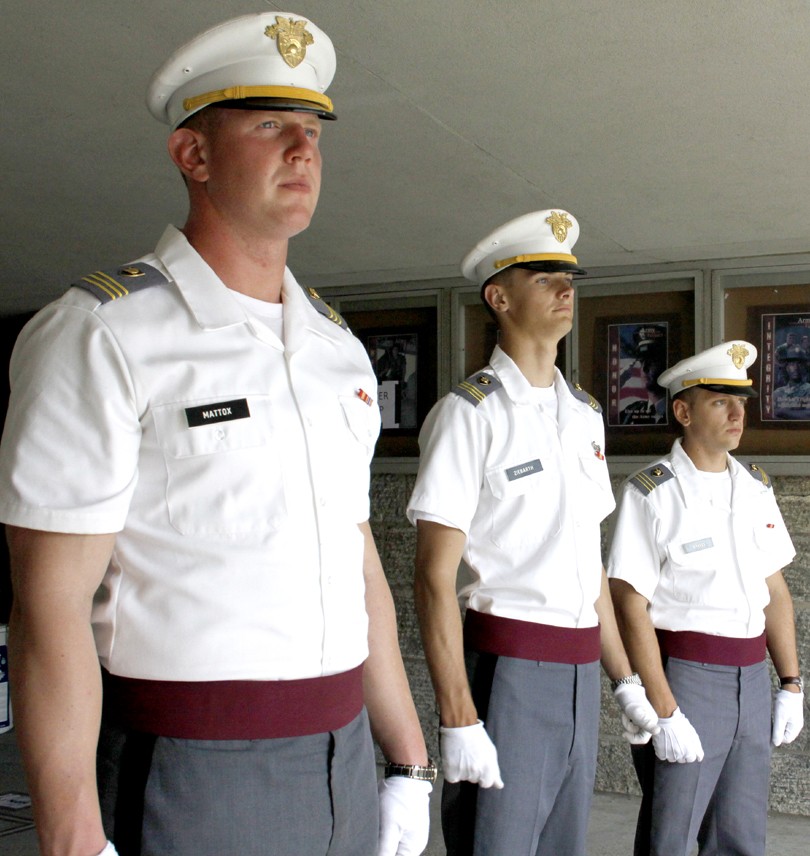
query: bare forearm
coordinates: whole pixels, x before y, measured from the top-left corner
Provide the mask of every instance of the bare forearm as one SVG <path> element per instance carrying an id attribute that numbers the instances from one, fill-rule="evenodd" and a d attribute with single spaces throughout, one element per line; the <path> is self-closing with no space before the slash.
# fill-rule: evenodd
<path id="1" fill-rule="evenodd" d="M 13 672 L 12 691 L 18 741 L 31 794 L 42 854 L 98 854 L 107 840 L 102 829 L 97 789 L 95 761 L 100 719 L 101 695 L 99 667 L 89 626 L 84 633 L 65 628 L 33 628 L 16 612 L 12 617 L 10 637 L 10 659 Z"/>
<path id="2" fill-rule="evenodd" d="M 455 727 L 474 724 L 478 717 L 471 695 L 464 662 L 462 625 L 458 603 L 454 591 L 450 597 L 437 592 L 418 581 L 415 589 L 417 610 L 419 614 L 423 646 L 440 713 L 442 726 Z"/>
<path id="3" fill-rule="evenodd" d="M 765 610 L 765 624 L 768 649 L 778 676 L 797 676 L 800 672 L 796 642 L 794 610 L 790 594 L 782 573 L 778 572 L 767 579 L 771 599 Z"/>
<path id="4" fill-rule="evenodd" d="M 106 841 L 101 824 L 95 769 L 101 702 L 100 671 L 90 623 L 91 601 L 106 568 L 114 542 L 114 535 L 78 536 L 8 528 L 15 596 L 9 639 L 12 694 L 19 743 L 30 788 L 42 854 L 93 856 L 102 850 Z"/>
<path id="5" fill-rule="evenodd" d="M 374 737 L 386 758 L 395 763 L 425 765 L 428 759 L 424 739 L 411 693 L 399 646 L 394 603 L 377 554 L 370 528 L 366 523 L 363 529 L 366 540 L 365 578 L 366 582 L 366 606 L 369 618 L 369 655 L 364 668 L 364 695 Z"/>
<path id="6" fill-rule="evenodd" d="M 455 587 L 456 574 L 464 544 L 464 533 L 432 523 L 419 522 L 414 593 L 423 645 L 440 712 L 442 726 L 456 727 L 474 724 L 478 718 L 469 687 L 464 659 L 462 622 Z"/>
<path id="7" fill-rule="evenodd" d="M 610 584 L 618 626 L 632 667 L 641 677 L 648 699 L 660 717 L 670 717 L 677 705 L 665 675 L 661 659 L 660 650 L 654 628 L 647 612 L 647 601 L 626 583 L 620 580 L 612 580 Z"/>
<path id="8" fill-rule="evenodd" d="M 610 679 L 617 679 L 629 675 L 632 670 L 617 624 L 608 586 L 606 574 L 603 569 L 601 577 L 601 584 L 600 595 L 595 605 L 600 624 L 601 656 L 601 662 L 604 669 Z"/>

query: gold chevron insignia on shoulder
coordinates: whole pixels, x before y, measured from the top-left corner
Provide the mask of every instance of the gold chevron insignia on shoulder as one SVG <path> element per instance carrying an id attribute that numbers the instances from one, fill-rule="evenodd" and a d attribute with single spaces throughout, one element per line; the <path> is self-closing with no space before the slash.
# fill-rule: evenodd
<path id="1" fill-rule="evenodd" d="M 98 298 L 102 304 L 107 303 L 152 286 L 164 284 L 170 280 L 157 268 L 145 263 L 140 262 L 119 267 L 112 271 L 98 271 L 83 277 L 71 284 L 88 291 Z"/>
<path id="2" fill-rule="evenodd" d="M 477 372 L 458 384 L 453 388 L 452 392 L 476 406 L 483 402 L 485 398 L 502 387 L 502 384 L 498 378 L 493 375 L 486 372 Z"/>
<path id="3" fill-rule="evenodd" d="M 629 482 L 635 486 L 642 494 L 649 495 L 658 486 L 675 477 L 670 469 L 662 464 L 656 464 L 645 469 L 630 477 Z"/>
<path id="4" fill-rule="evenodd" d="M 340 327 L 347 330 L 349 329 L 345 319 L 322 299 L 316 290 L 310 287 L 303 290 L 312 305 L 318 312 Z"/>
<path id="5" fill-rule="evenodd" d="M 588 392 L 581 387 L 579 383 L 573 383 L 566 381 L 569 389 L 571 393 L 575 398 L 591 407 L 595 412 L 600 413 L 602 412 L 602 407 L 598 400 Z"/>
<path id="6" fill-rule="evenodd" d="M 772 483 L 770 478 L 764 469 L 759 465 L 755 463 L 746 463 L 744 466 L 752 477 L 767 487 L 772 489 Z"/>

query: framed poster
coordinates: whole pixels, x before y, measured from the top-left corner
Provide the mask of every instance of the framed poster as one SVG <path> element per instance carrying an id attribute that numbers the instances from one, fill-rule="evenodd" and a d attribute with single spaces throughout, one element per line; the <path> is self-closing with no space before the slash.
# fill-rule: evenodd
<path id="1" fill-rule="evenodd" d="M 418 433 L 424 419 L 437 397 L 437 310 L 435 306 L 357 309 L 353 307 L 341 313 L 353 332 L 365 346 L 377 378 L 376 403 L 380 406 L 382 426 L 375 453 L 376 457 L 418 457 Z"/>
<path id="2" fill-rule="evenodd" d="M 805 384 L 810 381 L 810 362 L 806 357 L 806 336 L 810 336 L 810 270 L 798 268 L 719 272 L 713 282 L 713 302 L 716 309 L 716 329 L 712 336 L 718 341 L 740 338 L 751 342 L 758 350 L 757 360 L 749 370 L 759 396 L 748 403 L 746 428 L 739 449 L 740 455 L 755 459 L 764 459 L 769 472 L 806 473 L 810 452 L 810 391 Z"/>
<path id="3" fill-rule="evenodd" d="M 657 425 L 669 425 L 668 392 L 658 384 L 658 377 L 669 364 L 670 342 L 670 318 L 648 318 L 641 322 L 607 323 L 607 356 L 609 372 L 606 415 L 607 426 L 636 429 Z"/>
<path id="4" fill-rule="evenodd" d="M 805 307 L 748 307 L 748 325 L 750 333 L 755 333 L 751 340 L 757 347 L 759 352 L 756 371 L 759 376 L 757 386 L 759 396 L 755 414 L 748 413 L 750 422 L 764 428 L 810 428 L 810 303 Z"/>
<path id="5" fill-rule="evenodd" d="M 667 282 L 651 282 L 631 293 L 629 283 L 579 287 L 575 346 L 577 355 L 575 379 L 602 404 L 606 434 L 606 452 L 609 458 L 617 456 L 641 456 L 649 458 L 667 451 L 680 432 L 671 417 L 667 392 L 656 381 L 665 368 L 695 351 L 695 303 L 694 280 L 685 278 Z"/>
<path id="6" fill-rule="evenodd" d="M 381 413 L 382 429 L 388 431 L 394 430 L 413 431 L 418 428 L 417 407 L 419 348 L 419 329 L 375 330 L 364 332 L 363 339 L 377 378 L 378 388 L 378 401 Z"/>

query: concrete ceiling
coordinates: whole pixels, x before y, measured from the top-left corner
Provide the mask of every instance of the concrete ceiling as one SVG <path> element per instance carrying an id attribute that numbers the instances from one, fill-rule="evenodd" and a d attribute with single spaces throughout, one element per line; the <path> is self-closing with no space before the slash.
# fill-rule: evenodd
<path id="1" fill-rule="evenodd" d="M 458 276 L 458 260 L 483 233 L 513 216 L 544 207 L 566 207 L 580 219 L 582 233 L 576 254 L 590 268 L 810 251 L 810 58 L 810 6 L 803 0 L 612 0 L 299 0 L 285 10 L 309 16 L 332 37 L 339 55 L 336 79 L 329 91 L 340 118 L 324 130 L 325 184 L 315 222 L 293 242 L 290 261 L 300 280 L 318 286 Z M 153 69 L 180 43 L 225 18 L 267 8 L 258 0 L 139 0 L 135 2 L 29 0 L 4 6 L 1 86 L 3 123 L 0 157 L 3 199 L 0 313 L 32 309 L 60 294 L 71 279 L 97 268 L 116 265 L 152 249 L 166 222 L 184 222 L 184 190 L 164 151 L 166 131 L 144 108 L 144 92 Z"/>

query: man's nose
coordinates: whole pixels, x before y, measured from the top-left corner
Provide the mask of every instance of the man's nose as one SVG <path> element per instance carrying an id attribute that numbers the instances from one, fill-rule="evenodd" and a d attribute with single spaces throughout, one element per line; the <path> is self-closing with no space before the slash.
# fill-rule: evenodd
<path id="1" fill-rule="evenodd" d="M 315 143 L 308 135 L 306 129 L 300 126 L 296 126 L 289 129 L 288 145 L 286 150 L 288 159 L 292 160 L 302 158 L 309 161 L 313 156 L 315 148 Z"/>

